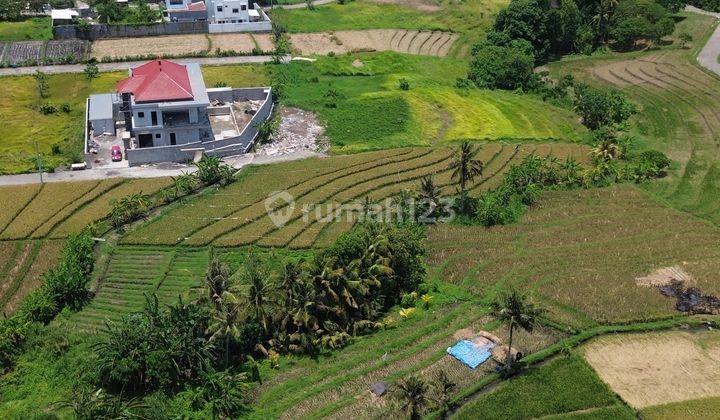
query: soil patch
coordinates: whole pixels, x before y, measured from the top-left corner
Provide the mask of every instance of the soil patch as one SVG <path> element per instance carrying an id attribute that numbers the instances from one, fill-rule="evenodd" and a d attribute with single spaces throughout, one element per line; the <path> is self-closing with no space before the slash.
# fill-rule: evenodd
<path id="1" fill-rule="evenodd" d="M 691 332 L 672 332 L 608 336 L 600 338 L 585 346 L 583 350 L 584 356 L 607 384 L 628 403 L 636 409 L 650 406 L 720 395 L 720 372 L 717 368 L 720 358 L 720 332 L 713 331 Z"/>
<path id="2" fill-rule="evenodd" d="M 676 299 L 676 310 L 692 314 L 715 314 L 720 313 L 720 299 L 712 295 L 705 295 L 696 287 L 691 287 L 695 282 L 692 276 L 678 266 L 666 267 L 654 271 L 649 275 L 645 277 L 636 278 L 636 284 L 648 287 L 656 287 L 662 295 Z"/>
<path id="3" fill-rule="evenodd" d="M 327 151 L 329 145 L 324 135 L 325 130 L 318 120 L 315 114 L 311 112 L 295 108 L 283 107 L 279 112 L 280 121 L 277 134 L 274 137 L 271 142 L 263 145 L 258 149 L 257 154 L 261 156 L 276 156 L 288 154 L 302 150 L 313 151 L 323 153 Z"/>

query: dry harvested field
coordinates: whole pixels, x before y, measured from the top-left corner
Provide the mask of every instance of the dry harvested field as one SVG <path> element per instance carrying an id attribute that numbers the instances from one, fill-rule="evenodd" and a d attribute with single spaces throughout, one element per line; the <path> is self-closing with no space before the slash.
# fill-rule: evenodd
<path id="1" fill-rule="evenodd" d="M 720 231 L 706 222 L 656 203 L 634 186 L 623 185 L 609 188 L 577 191 L 548 192 L 514 225 L 490 228 L 441 225 L 428 230 L 429 262 L 443 267 L 439 277 L 484 296 L 495 290 L 512 286 L 533 293 L 547 310 L 549 316 L 562 323 L 581 328 L 600 323 L 655 319 L 679 314 L 674 307 L 675 301 L 664 297 L 655 289 L 636 285 L 636 277 L 644 276 L 658 268 L 679 265 L 696 279 L 698 287 L 706 293 L 717 295 L 720 291 L 717 273 L 720 268 Z"/>
<path id="2" fill-rule="evenodd" d="M 583 347 L 584 356 L 605 382 L 631 406 L 637 409 L 681 401 L 720 396 L 720 332 L 712 331 L 695 332 L 676 331 L 670 332 L 611 336 L 602 337 Z"/>
<path id="3" fill-rule="evenodd" d="M 97 59 L 115 58 L 141 56 L 153 56 L 174 55 L 195 54 L 209 51 L 210 44 L 205 34 L 191 34 L 189 35 L 182 35 L 128 38 L 114 39 L 104 39 L 95 41 L 92 45 L 91 56 Z"/>
<path id="4" fill-rule="evenodd" d="M 271 53 L 274 49 L 274 45 L 270 34 L 256 34 L 229 33 L 225 34 L 210 34 L 210 53 L 215 53 L 217 49 L 224 51 L 234 51 L 240 53 L 251 53 L 256 47 L 263 52 Z"/>
<path id="5" fill-rule="evenodd" d="M 421 178 L 433 174 L 437 185 L 443 188 L 443 194 L 454 194 L 455 188 L 448 168 L 453 150 L 447 147 L 435 148 L 417 147 L 307 160 L 251 168 L 245 177 L 228 187 L 190 201 L 171 206 L 158 217 L 123 238 L 125 243 L 167 245 L 178 244 L 200 246 L 211 244 L 222 246 L 256 245 L 266 247 L 308 248 L 325 246 L 342 232 L 350 228 L 355 220 L 346 210 L 341 211 L 342 217 L 335 222 L 326 216 L 341 206 L 356 207 L 367 197 L 373 202 L 381 203 L 405 190 L 416 190 Z M 474 193 L 498 184 L 503 173 L 515 162 L 532 153 L 541 156 L 573 156 L 582 160 L 587 154 L 587 149 L 582 146 L 569 144 L 536 144 L 524 145 L 489 143 L 481 146 L 477 157 L 487 163 L 484 176 L 476 180 L 472 186 Z M 286 223 L 278 228 L 268 214 L 265 201 L 273 191 L 287 191 L 295 200 L 294 207 L 280 201 L 269 203 L 280 213 L 288 212 Z"/>
<path id="6" fill-rule="evenodd" d="M 153 194 L 172 183 L 171 178 L 159 178 L 124 180 L 120 178 L 112 178 L 102 181 L 90 181 L 51 183 L 41 185 L 33 184 L 18 186 L 0 186 L 0 195 L 5 197 L 5 204 L 0 212 L 0 240 L 50 237 L 55 238 L 64 238 L 83 229 L 88 223 L 105 218 L 110 210 L 112 201 L 136 193 Z"/>
<path id="7" fill-rule="evenodd" d="M 301 54 L 306 55 L 318 54 L 323 55 L 332 52 L 338 54 L 355 51 L 385 51 L 389 50 L 404 53 L 435 56 L 446 56 L 459 35 L 448 32 L 386 29 L 341 31 L 317 33 L 291 34 L 290 37 L 293 48 Z"/>

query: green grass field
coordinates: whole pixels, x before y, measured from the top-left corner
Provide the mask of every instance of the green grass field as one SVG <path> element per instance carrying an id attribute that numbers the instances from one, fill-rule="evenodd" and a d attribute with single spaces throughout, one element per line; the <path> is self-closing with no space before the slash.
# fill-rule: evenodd
<path id="1" fill-rule="evenodd" d="M 464 60 L 415 56 L 386 52 L 357 54 L 334 57 L 319 57 L 316 63 L 296 62 L 276 70 L 275 78 L 285 82 L 282 104 L 315 111 L 326 126 L 332 152 L 344 153 L 404 146 L 436 144 L 464 139 L 492 140 L 506 139 L 578 141 L 585 131 L 571 111 L 553 106 L 529 96 L 507 92 L 471 89 L 465 90 L 454 87 L 456 78 L 465 76 L 467 64 Z M 399 79 L 405 79 L 411 84 L 408 91 L 398 89 Z M 328 92 L 336 92 L 339 99 L 332 101 L 327 100 Z M 362 61 L 363 66 L 357 69 L 352 63 L 356 60 Z"/>
<path id="2" fill-rule="evenodd" d="M 53 38 L 50 19 L 46 16 L 41 18 L 33 18 L 17 22 L 12 22 L 4 21 L 0 22 L 0 42 L 30 40 L 48 40 Z"/>
<path id="3" fill-rule="evenodd" d="M 0 174 L 17 173 L 31 171 L 35 168 L 35 142 L 37 142 L 46 168 L 52 168 L 82 158 L 83 124 L 86 97 L 94 93 L 114 92 L 116 82 L 127 76 L 125 72 L 101 73 L 99 78 L 88 81 L 83 74 L 60 74 L 48 75 L 50 94 L 45 100 L 39 97 L 36 80 L 31 76 L 20 76 L 0 77 L 3 84 L 6 100 L 0 104 L 0 113 L 4 118 L 4 124 L 0 128 L 0 138 L 4 139 L 0 148 Z M 263 86 L 268 84 L 265 67 L 260 66 L 229 65 L 220 67 L 214 66 L 203 68 L 207 86 L 213 86 L 215 82 L 223 81 L 232 87 Z M 67 103 L 71 109 L 69 113 L 59 112 L 52 115 L 43 115 L 38 111 L 39 104 L 49 102 L 57 106 Z M 60 145 L 60 154 L 53 154 L 52 145 Z"/>
<path id="4" fill-rule="evenodd" d="M 623 405 L 619 398 L 613 394 L 592 369 L 580 356 L 574 354 L 569 356 L 562 356 L 538 367 L 533 368 L 521 375 L 504 382 L 495 389 L 469 402 L 454 414 L 451 418 L 462 419 L 523 419 L 565 414 L 562 418 L 597 418 L 632 419 L 636 417 L 631 409 Z"/>
<path id="5" fill-rule="evenodd" d="M 713 398 L 707 398 L 680 402 L 650 407 L 641 410 L 641 414 L 645 419 L 652 420 L 668 420 L 684 418 L 711 418 L 720 412 L 720 396 Z"/>

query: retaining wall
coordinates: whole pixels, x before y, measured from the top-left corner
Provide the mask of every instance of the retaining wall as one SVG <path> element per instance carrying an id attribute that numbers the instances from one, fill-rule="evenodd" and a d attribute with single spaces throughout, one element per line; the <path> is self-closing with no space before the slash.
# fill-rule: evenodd
<path id="1" fill-rule="evenodd" d="M 170 146 L 166 146 L 138 149 L 128 149 L 125 153 L 130 166 L 161 162 L 184 162 L 191 161 L 194 157 L 196 149 L 201 149 L 208 155 L 221 157 L 246 153 L 250 150 L 258 133 L 258 128 L 270 115 L 273 109 L 272 92 L 270 88 L 244 88 L 238 89 L 221 88 L 217 89 L 208 89 L 208 95 L 211 100 L 217 99 L 229 102 L 230 98 L 237 99 L 264 100 L 263 104 L 238 136 L 217 140 Z"/>
<path id="2" fill-rule="evenodd" d="M 123 25 L 95 24 L 91 25 L 87 31 L 82 31 L 75 25 L 61 25 L 53 27 L 53 34 L 55 39 L 70 39 L 75 38 L 92 40 L 108 38 L 138 37 L 168 35 L 193 34 L 208 33 L 208 22 L 204 21 L 200 22 L 167 22 L 145 25 Z"/>

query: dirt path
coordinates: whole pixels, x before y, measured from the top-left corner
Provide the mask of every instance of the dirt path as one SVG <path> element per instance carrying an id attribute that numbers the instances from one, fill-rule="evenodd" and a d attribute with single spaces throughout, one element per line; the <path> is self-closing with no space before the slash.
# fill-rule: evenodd
<path id="1" fill-rule="evenodd" d="M 307 4 L 304 2 L 300 3 L 287 5 L 275 5 L 271 7 L 267 6 L 263 7 L 263 10 L 268 11 L 274 8 L 278 9 L 299 9 L 306 8 Z M 336 0 L 316 0 L 312 2 L 313 6 L 325 5 L 326 4 L 336 3 Z"/>

